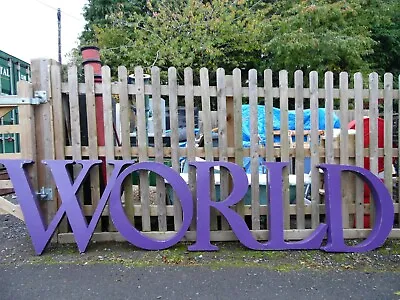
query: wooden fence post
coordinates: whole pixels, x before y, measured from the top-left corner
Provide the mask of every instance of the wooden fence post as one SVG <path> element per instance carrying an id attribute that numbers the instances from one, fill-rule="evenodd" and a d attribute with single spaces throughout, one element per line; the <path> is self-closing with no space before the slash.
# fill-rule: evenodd
<path id="1" fill-rule="evenodd" d="M 36 136 L 31 132 L 35 129 L 34 110 L 34 105 L 21 105 L 18 107 L 19 115 L 19 121 L 21 129 L 20 135 L 20 139 L 21 155 L 23 159 L 34 160 L 36 159 Z M 32 87 L 28 82 L 20 81 L 17 85 L 18 96 L 22 98 L 28 98 L 33 96 Z M 34 189 L 37 190 L 36 171 L 37 165 L 35 164 L 30 166 L 28 172 L 30 181 Z"/>
<path id="2" fill-rule="evenodd" d="M 37 182 L 39 190 L 42 187 L 51 188 L 54 196 L 56 195 L 54 185 L 51 174 L 45 166 L 40 163 L 43 160 L 55 160 L 55 145 L 53 111 L 53 101 L 51 91 L 51 65 L 57 64 L 57 62 L 53 60 L 43 59 L 36 59 L 31 62 L 32 78 L 33 91 L 45 91 L 47 94 L 48 102 L 35 108 L 35 125 L 34 134 L 36 138 L 36 159 L 35 159 L 37 170 Z M 57 210 L 57 202 L 54 198 L 50 201 L 42 201 L 42 207 L 46 216 L 47 222 L 51 221 Z"/>

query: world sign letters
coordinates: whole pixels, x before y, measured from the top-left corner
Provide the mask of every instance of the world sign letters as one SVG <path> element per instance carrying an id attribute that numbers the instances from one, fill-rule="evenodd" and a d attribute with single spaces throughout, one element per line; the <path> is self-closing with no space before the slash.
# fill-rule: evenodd
<path id="1" fill-rule="evenodd" d="M 188 251 L 214 251 L 219 249 L 210 242 L 210 210 L 213 208 L 219 211 L 226 219 L 240 243 L 253 250 L 260 250 L 321 249 L 328 252 L 365 252 L 380 247 L 385 241 L 392 229 L 394 217 L 394 207 L 390 194 L 380 179 L 366 169 L 354 166 L 323 164 L 319 166 L 324 172 L 326 220 L 317 227 L 309 237 L 301 241 L 289 242 L 284 240 L 284 222 L 283 171 L 289 164 L 285 162 L 272 162 L 264 163 L 268 171 L 269 214 L 268 219 L 269 236 L 268 241 L 261 243 L 254 238 L 243 218 L 230 207 L 243 200 L 248 188 L 248 180 L 243 168 L 233 163 L 223 162 L 194 162 L 190 164 L 196 168 L 197 188 L 197 200 L 196 215 L 194 216 L 194 202 L 189 187 L 179 174 L 165 165 L 154 162 L 144 162 L 136 163 L 132 161 L 112 160 L 107 162 L 114 167 L 89 224 L 87 222 L 77 197 L 77 192 L 92 168 L 103 162 L 99 160 L 68 161 L 64 160 L 48 160 L 41 162 L 48 167 L 52 175 L 60 197 L 60 205 L 54 217 L 49 224 L 45 224 L 36 194 L 30 183 L 27 168 L 33 162 L 26 160 L 0 160 L 0 164 L 5 166 L 12 182 L 36 253 L 42 254 L 61 221 L 66 214 L 80 252 L 84 252 L 88 246 L 101 215 L 108 201 L 110 215 L 115 227 L 126 240 L 137 247 L 149 250 L 160 250 L 168 248 L 179 242 L 185 235 L 195 216 L 197 224 L 196 240 L 194 244 L 188 247 Z M 165 240 L 155 240 L 146 236 L 134 227 L 126 215 L 121 200 L 123 181 L 136 171 L 151 171 L 164 178 L 172 187 L 179 199 L 183 214 L 182 227 L 173 236 Z M 351 172 L 360 177 L 370 188 L 375 204 L 375 223 L 368 237 L 356 246 L 347 246 L 344 241 L 342 218 L 342 199 L 341 176 L 342 172 Z M 210 172 L 215 167 L 223 167 L 229 171 L 233 184 L 231 193 L 225 200 L 217 202 L 210 198 Z M 72 180 L 67 168 L 74 164 L 79 164 L 83 167 L 76 179 Z"/>

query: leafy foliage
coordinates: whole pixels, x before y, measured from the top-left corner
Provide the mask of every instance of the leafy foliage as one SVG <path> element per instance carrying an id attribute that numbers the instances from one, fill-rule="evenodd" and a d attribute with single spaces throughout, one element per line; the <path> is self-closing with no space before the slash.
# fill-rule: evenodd
<path id="1" fill-rule="evenodd" d="M 133 13 L 146 13 L 147 11 L 146 0 L 89 0 L 87 4 L 84 7 L 83 11 L 83 15 L 86 21 L 87 22 L 80 38 L 82 44 L 96 43 L 96 38 L 94 30 L 93 30 L 95 26 L 101 27 L 108 26 L 112 25 L 112 20 L 110 20 L 110 16 L 117 11 L 122 12 L 127 16 Z"/>
<path id="2" fill-rule="evenodd" d="M 320 72 L 330 71 L 337 72 L 344 71 L 369 70 L 369 64 L 362 59 L 372 52 L 374 42 L 370 35 L 368 27 L 364 26 L 364 20 L 357 18 L 363 9 L 356 1 L 301 1 L 283 9 L 279 6 L 270 20 L 274 30 L 273 38 L 265 43 L 264 48 L 270 59 L 273 68 L 294 70 L 299 69 L 306 71 L 316 70 Z"/>
<path id="3" fill-rule="evenodd" d="M 248 69 L 257 67 L 262 55 L 262 42 L 259 38 L 264 28 L 269 24 L 263 22 L 265 15 L 265 10 L 254 10 L 242 3 L 238 2 L 233 6 L 231 1 L 215 1 L 211 4 L 198 1 L 159 1 L 160 10 L 152 10 L 152 16 L 135 14 L 126 19 L 121 13 L 114 15 L 114 25 L 110 27 L 96 28 L 96 35 L 105 61 L 114 65 L 124 64 L 129 68 L 139 65 L 146 67 L 157 65 L 163 68 L 175 65 L 181 72 L 184 67 L 191 67 L 197 71 L 202 67 L 213 69 L 220 67 L 228 69 L 239 68 Z"/>
<path id="4" fill-rule="evenodd" d="M 101 48 L 103 61 L 115 69 L 120 65 L 126 65 L 131 72 L 134 66 L 141 65 L 146 68 L 156 65 L 164 70 L 174 65 L 182 75 L 184 67 L 192 67 L 197 75 L 200 67 L 206 67 L 213 71 L 220 66 L 228 71 L 239 67 L 244 71 L 254 68 L 261 72 L 268 67 L 274 70 L 286 69 L 290 72 L 300 69 L 307 73 L 311 70 L 342 72 L 364 72 L 377 71 L 398 72 L 400 68 L 400 13 L 398 7 L 398 0 L 304 0 L 300 1 L 280 0 L 208 0 L 156 0 L 90 0 L 83 13 L 88 23 L 81 37 L 82 43 L 94 42 Z"/>
<path id="5" fill-rule="evenodd" d="M 384 13 L 382 13 L 371 29 L 373 39 L 377 42 L 374 47 L 373 52 L 368 58 L 374 70 L 380 73 L 389 72 L 396 74 L 400 74 L 400 5 L 398 0 L 391 0 L 379 5 L 384 5 Z"/>

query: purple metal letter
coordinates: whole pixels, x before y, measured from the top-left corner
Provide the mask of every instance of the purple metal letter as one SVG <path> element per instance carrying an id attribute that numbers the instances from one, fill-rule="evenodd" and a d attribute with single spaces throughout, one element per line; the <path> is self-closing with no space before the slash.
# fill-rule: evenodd
<path id="1" fill-rule="evenodd" d="M 283 186 L 283 169 L 288 166 L 288 162 L 265 162 L 268 172 L 268 180 L 269 184 L 268 189 L 270 197 L 269 222 L 270 233 L 268 242 L 263 245 L 265 249 L 278 250 L 301 249 L 319 249 L 327 231 L 327 224 L 320 224 L 315 230 L 307 239 L 297 242 L 285 242 L 284 237 L 284 224 L 283 215 L 284 211 Z"/>
<path id="2" fill-rule="evenodd" d="M 270 235 L 270 241 L 265 244 L 260 243 L 254 239 L 246 224 L 242 218 L 229 207 L 239 202 L 247 192 L 248 186 L 247 176 L 242 168 L 232 163 L 218 162 L 198 162 L 190 164 L 197 168 L 197 195 L 198 199 L 197 208 L 197 239 L 195 244 L 188 249 L 192 251 L 209 251 L 218 250 L 218 248 L 210 243 L 210 208 L 213 207 L 223 214 L 241 243 L 247 247 L 254 250 L 266 250 L 273 249 L 277 250 L 292 249 L 319 249 L 327 229 L 327 224 L 321 224 L 312 235 L 303 241 L 289 243 L 284 241 L 283 210 L 283 199 L 282 195 L 283 189 L 283 176 L 282 171 L 289 163 L 266 163 L 269 173 L 269 177 L 270 213 L 269 217 Z M 210 198 L 210 168 L 219 166 L 224 167 L 230 171 L 233 182 L 233 188 L 232 192 L 226 200 L 221 202 L 213 202 Z"/>
<path id="3" fill-rule="evenodd" d="M 100 200 L 89 226 L 87 224 L 78 201 L 76 197 L 76 193 L 88 173 L 93 166 L 102 162 L 100 161 L 76 161 L 84 167 L 73 184 L 65 166 L 75 163 L 72 161 L 42 161 L 49 166 L 59 192 L 62 203 L 50 224 L 46 227 L 44 219 L 39 207 L 37 197 L 31 186 L 25 169 L 27 165 L 34 162 L 26 160 L 0 160 L 0 163 L 5 166 L 12 182 L 20 204 L 25 220 L 26 225 L 31 237 L 35 252 L 40 255 L 43 251 L 53 235 L 55 230 L 65 213 L 66 213 L 70 223 L 80 252 L 84 252 L 89 242 L 95 227 L 104 208 L 110 192 L 115 180 L 123 166 L 128 163 L 120 161 L 115 161 L 115 167 L 111 178 Z"/>
<path id="4" fill-rule="evenodd" d="M 193 206 L 192 195 L 185 182 L 175 171 L 161 163 L 151 162 L 141 162 L 128 167 L 120 175 L 115 182 L 115 186 L 111 193 L 109 207 L 111 217 L 115 226 L 124 238 L 134 245 L 141 248 L 149 250 L 160 250 L 165 249 L 179 242 L 185 234 L 190 225 L 193 215 Z M 183 221 L 182 226 L 178 233 L 172 238 L 163 241 L 151 239 L 141 234 L 137 229 L 133 227 L 126 215 L 122 206 L 121 199 L 121 186 L 126 177 L 130 175 L 131 173 L 140 170 L 149 170 L 161 176 L 166 179 L 175 191 L 180 200 L 183 212 Z"/>
<path id="5" fill-rule="evenodd" d="M 325 173 L 325 192 L 326 212 L 328 227 L 328 243 L 322 249 L 328 252 L 366 252 L 378 248 L 383 244 L 393 228 L 394 214 L 394 209 L 393 202 L 389 193 L 384 184 L 373 174 L 369 171 L 361 167 L 338 165 L 320 164 Z M 375 220 L 375 224 L 368 238 L 358 245 L 352 247 L 348 246 L 344 243 L 342 219 L 342 211 L 341 174 L 344 170 L 354 173 L 362 178 L 368 185 L 372 193 L 375 203 L 376 213 Z"/>
<path id="6" fill-rule="evenodd" d="M 210 208 L 213 207 L 222 213 L 232 228 L 232 229 L 242 244 L 251 249 L 260 249 L 260 245 L 253 237 L 242 217 L 232 210 L 230 207 L 240 201 L 246 194 L 248 187 L 248 182 L 246 174 L 242 168 L 236 164 L 225 162 L 195 162 L 189 164 L 196 167 L 197 171 L 197 236 L 196 243 L 188 248 L 191 251 L 214 251 L 219 249 L 210 243 Z M 232 193 L 228 196 L 226 200 L 219 202 L 212 201 L 210 197 L 210 169 L 218 166 L 223 167 L 229 170 L 233 181 L 233 188 Z"/>

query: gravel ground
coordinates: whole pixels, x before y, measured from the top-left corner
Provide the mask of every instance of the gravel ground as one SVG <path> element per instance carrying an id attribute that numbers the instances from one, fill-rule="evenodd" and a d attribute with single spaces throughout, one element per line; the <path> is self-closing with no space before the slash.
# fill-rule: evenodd
<path id="1" fill-rule="evenodd" d="M 0 263 L 17 263 L 22 262 L 28 257 L 34 255 L 33 249 L 29 235 L 26 229 L 25 223 L 11 215 L 0 215 Z M 4 197 L 15 204 L 17 202 L 12 197 L 12 195 L 8 195 Z"/>
<path id="2" fill-rule="evenodd" d="M 192 294 L 189 289 L 183 289 L 187 296 L 179 298 L 168 292 L 162 293 L 149 287 L 138 294 L 148 299 L 229 299 L 228 295 L 237 293 L 235 281 L 245 281 L 252 273 L 260 282 L 259 287 L 263 287 L 263 294 L 268 293 L 266 289 L 285 298 L 297 295 L 282 292 L 293 286 L 297 292 L 299 299 L 306 299 L 310 296 L 316 299 L 336 299 L 343 298 L 343 291 L 347 291 L 348 296 L 353 295 L 351 291 L 353 287 L 356 299 L 400 299 L 400 240 L 388 240 L 382 248 L 363 254 L 333 254 L 320 251 L 272 251 L 260 252 L 247 249 L 235 242 L 215 244 L 220 247 L 220 252 L 187 252 L 187 244 L 182 243 L 163 251 L 143 251 L 127 243 L 99 243 L 91 242 L 85 254 L 79 254 L 76 245 L 50 245 L 41 256 L 35 255 L 24 223 L 12 216 L 0 214 L 0 290 L 5 291 L 3 295 L 12 295 L 15 290 L 19 291 L 14 298 L 0 297 L 4 299 L 28 299 L 31 294 L 31 287 L 23 280 L 15 282 L 19 278 L 31 277 L 32 282 L 37 282 L 49 276 L 64 276 L 68 282 L 75 282 L 79 286 L 77 279 L 83 271 L 92 281 L 83 280 L 81 284 L 94 285 L 99 284 L 95 278 L 106 274 L 103 267 L 113 274 L 120 274 L 122 283 L 116 279 L 111 279 L 109 274 L 105 276 L 105 280 L 115 280 L 122 287 L 129 289 L 129 276 L 140 277 L 136 272 L 149 275 L 150 270 L 155 270 L 160 273 L 150 280 L 157 281 L 159 276 L 166 281 L 171 276 L 178 280 L 183 271 L 194 278 L 198 275 L 198 281 L 191 281 L 189 277 L 180 281 L 186 282 L 185 288 L 191 284 L 197 287 L 200 295 Z M 212 286 L 219 282 L 224 288 L 225 294 L 217 295 L 210 292 L 209 298 L 205 297 L 207 289 L 200 284 L 201 280 Z M 72 293 L 62 294 L 63 282 L 60 282 L 60 299 L 83 299 Z M 251 294 L 242 293 L 238 299 L 261 298 L 261 294 L 254 290 Z M 263 276 L 274 283 L 275 277 L 284 280 L 280 283 L 261 285 Z M 53 299 L 46 296 L 46 291 L 55 291 L 51 289 L 42 289 L 43 293 L 29 299 Z M 126 293 L 122 292 L 120 297 L 115 297 L 112 287 L 107 295 L 120 299 L 126 299 Z M 312 280 L 313 284 L 301 289 L 301 278 L 308 281 Z M 14 283 L 13 293 L 7 294 L 9 282 Z M 35 273 L 41 278 L 32 279 Z M 176 285 L 165 285 L 170 289 Z M 252 289 L 248 285 L 247 292 Z M 320 283 L 311 278 L 319 279 Z M 136 294 L 138 288 L 134 286 Z M 329 288 L 324 286 L 331 284 Z"/>
<path id="3" fill-rule="evenodd" d="M 242 267 L 249 266 L 262 267 L 267 269 L 284 271 L 309 269 L 330 270 L 353 270 L 373 272 L 400 272 L 400 240 L 388 240 L 383 247 L 377 250 L 362 254 L 354 253 L 347 253 L 332 254 L 317 250 L 313 251 L 272 251 L 260 252 L 247 249 L 237 242 L 225 243 L 215 243 L 221 251 L 200 253 L 187 251 L 187 244 L 181 243 L 169 249 L 162 251 L 147 251 L 141 250 L 127 243 L 119 243 L 113 242 L 101 243 L 91 242 L 85 254 L 80 254 L 75 244 L 53 244 L 48 246 L 43 255 L 39 256 L 35 255 L 31 242 L 24 223 L 13 216 L 7 215 L 0 215 L 0 265 L 17 265 L 43 263 L 47 264 L 58 263 L 70 263 L 83 264 L 105 262 L 115 262 L 127 265 L 177 265 L 190 266 L 194 265 L 211 266 L 238 266 Z M 355 240 L 348 243 L 356 243 Z"/>

